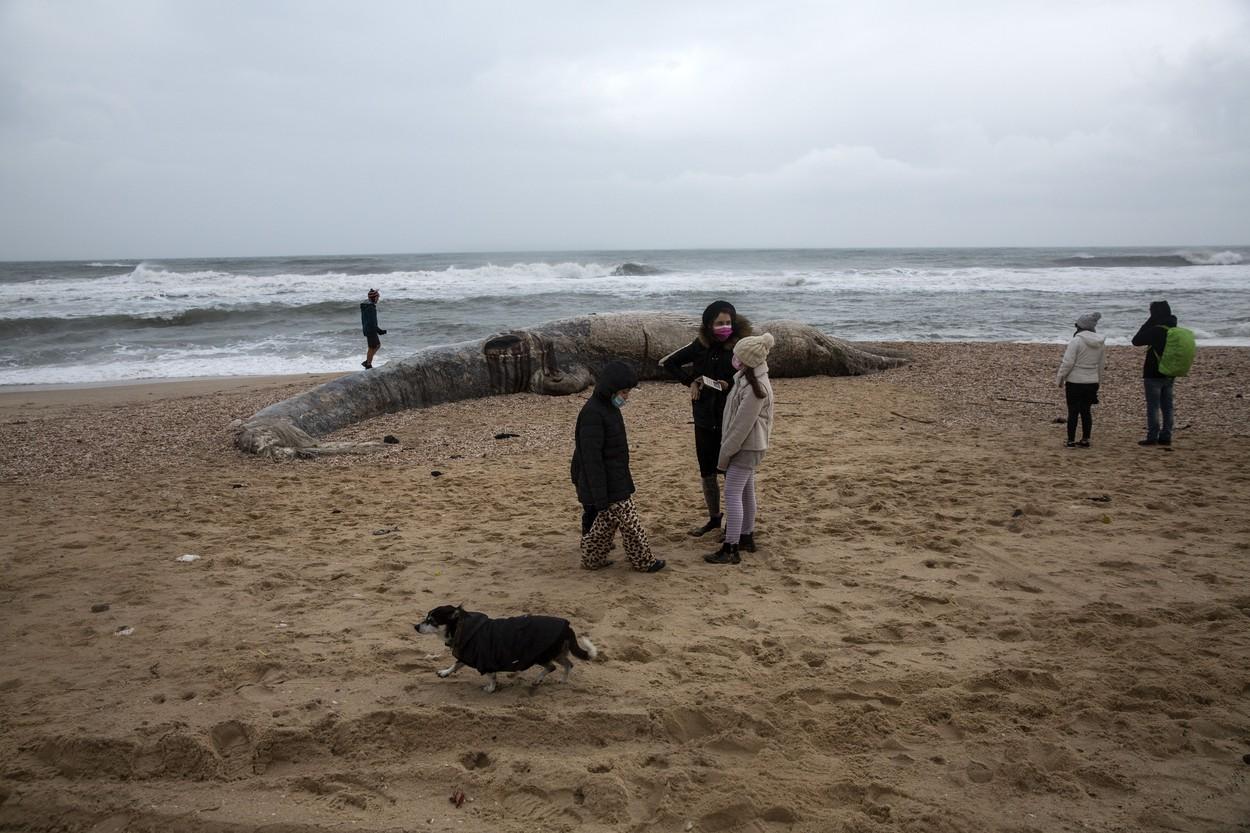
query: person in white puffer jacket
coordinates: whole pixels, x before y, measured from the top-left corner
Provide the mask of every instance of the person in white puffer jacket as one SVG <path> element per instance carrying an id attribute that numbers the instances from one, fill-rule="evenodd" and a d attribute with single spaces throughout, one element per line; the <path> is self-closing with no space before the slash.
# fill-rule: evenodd
<path id="1" fill-rule="evenodd" d="M 1091 405 L 1098 403 L 1098 390 L 1101 383 L 1105 359 L 1105 336 L 1095 332 L 1096 326 L 1101 317 L 1101 313 L 1094 312 L 1081 315 L 1075 322 L 1076 331 L 1066 347 L 1057 376 L 1058 384 L 1064 388 L 1068 411 L 1066 448 L 1089 448 L 1092 425 Z M 1082 439 L 1078 442 L 1074 439 L 1078 418 L 1082 429 Z"/>

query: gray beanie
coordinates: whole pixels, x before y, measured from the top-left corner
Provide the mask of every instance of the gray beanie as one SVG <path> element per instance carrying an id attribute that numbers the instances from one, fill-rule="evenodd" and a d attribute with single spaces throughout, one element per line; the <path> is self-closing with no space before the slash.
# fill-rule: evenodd
<path id="1" fill-rule="evenodd" d="M 1075 326 L 1079 329 L 1095 332 L 1097 323 L 1101 317 L 1101 313 L 1097 312 L 1083 314 L 1075 320 Z"/>

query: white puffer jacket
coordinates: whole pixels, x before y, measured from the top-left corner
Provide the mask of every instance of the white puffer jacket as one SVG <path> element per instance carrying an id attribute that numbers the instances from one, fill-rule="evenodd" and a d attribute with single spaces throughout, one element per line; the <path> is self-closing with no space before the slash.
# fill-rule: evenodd
<path id="1" fill-rule="evenodd" d="M 1066 382 L 1079 383 L 1101 383 L 1105 357 L 1105 336 L 1092 331 L 1082 330 L 1075 334 L 1068 344 L 1058 371 L 1057 381 L 1060 385 Z"/>

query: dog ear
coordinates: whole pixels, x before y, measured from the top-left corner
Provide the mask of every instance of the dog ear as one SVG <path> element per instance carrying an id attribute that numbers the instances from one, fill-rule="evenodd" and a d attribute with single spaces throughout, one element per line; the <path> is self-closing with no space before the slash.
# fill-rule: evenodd
<path id="1" fill-rule="evenodd" d="M 459 618 L 463 616 L 465 612 L 462 604 L 458 604 L 455 609 L 453 613 L 454 618 Z"/>

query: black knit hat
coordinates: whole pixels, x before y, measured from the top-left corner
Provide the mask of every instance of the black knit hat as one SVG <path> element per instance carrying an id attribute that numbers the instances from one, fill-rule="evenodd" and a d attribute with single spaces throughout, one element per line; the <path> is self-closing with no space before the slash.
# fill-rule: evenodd
<path id="1" fill-rule="evenodd" d="M 736 309 L 730 302 L 723 300 L 716 300 L 707 306 L 704 311 L 702 317 L 702 323 L 704 328 L 709 328 L 717 316 L 723 311 L 729 312 L 732 318 L 736 319 Z"/>

